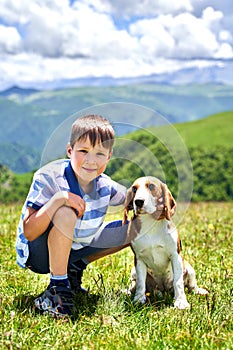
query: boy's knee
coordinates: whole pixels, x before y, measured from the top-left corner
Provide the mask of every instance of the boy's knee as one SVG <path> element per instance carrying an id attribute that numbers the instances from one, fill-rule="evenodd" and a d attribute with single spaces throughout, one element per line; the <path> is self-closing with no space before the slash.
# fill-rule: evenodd
<path id="1" fill-rule="evenodd" d="M 54 216 L 52 221 L 55 226 L 59 226 L 64 227 L 62 226 L 69 227 L 69 226 L 71 227 L 75 225 L 77 218 L 77 216 L 74 210 L 70 207 L 66 206 L 61 206 L 56 212 Z"/>

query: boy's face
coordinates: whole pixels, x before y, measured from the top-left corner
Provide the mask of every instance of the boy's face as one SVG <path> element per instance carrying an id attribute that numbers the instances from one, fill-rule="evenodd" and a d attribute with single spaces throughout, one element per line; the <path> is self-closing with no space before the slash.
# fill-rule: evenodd
<path id="1" fill-rule="evenodd" d="M 103 147 L 102 143 L 97 144 L 93 147 L 90 142 L 89 138 L 83 140 L 77 140 L 73 148 L 68 143 L 67 149 L 67 153 L 71 161 L 72 167 L 76 175 L 83 184 L 87 184 L 94 180 L 98 176 L 105 171 L 107 164 L 111 157 L 112 153 L 109 149 Z"/>

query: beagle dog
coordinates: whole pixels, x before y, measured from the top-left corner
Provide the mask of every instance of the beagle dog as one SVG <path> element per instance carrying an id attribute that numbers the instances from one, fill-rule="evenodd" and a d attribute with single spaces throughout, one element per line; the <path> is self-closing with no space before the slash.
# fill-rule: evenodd
<path id="1" fill-rule="evenodd" d="M 197 284 L 194 270 L 190 264 L 181 257 L 181 242 L 176 228 L 171 221 L 171 217 L 174 213 L 176 205 L 175 199 L 173 197 L 167 186 L 158 179 L 154 177 L 149 176 L 139 178 L 135 181 L 128 191 L 126 196 L 123 223 L 124 225 L 128 219 L 128 212 L 132 209 L 133 215 L 129 223 L 128 234 L 131 240 L 131 246 L 135 256 L 135 266 L 131 273 L 131 285 L 128 292 L 130 294 L 135 291 L 134 302 L 146 303 L 146 292 L 154 292 L 160 294 L 165 291 L 172 291 L 174 294 L 174 307 L 181 309 L 189 308 L 189 304 L 186 298 L 184 288 L 187 287 L 189 291 L 194 291 L 196 294 L 203 295 L 209 294 L 207 290 L 198 287 Z M 159 200 L 162 196 L 163 202 L 163 206 L 160 205 Z"/>

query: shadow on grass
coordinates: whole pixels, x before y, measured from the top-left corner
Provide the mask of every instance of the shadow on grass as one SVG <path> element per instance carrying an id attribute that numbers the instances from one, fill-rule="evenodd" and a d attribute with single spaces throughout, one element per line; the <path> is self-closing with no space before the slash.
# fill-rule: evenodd
<path id="1" fill-rule="evenodd" d="M 137 303 L 133 303 L 134 294 L 130 295 L 126 295 L 125 302 L 124 301 L 125 310 L 131 312 L 140 310 L 146 307 L 150 307 L 156 310 L 160 310 L 168 307 L 172 307 L 174 302 L 174 297 L 173 293 L 168 292 L 164 292 L 164 293 L 158 296 L 159 295 L 150 294 L 148 293 L 145 304 Z"/>
<path id="2" fill-rule="evenodd" d="M 74 302 L 75 310 L 72 315 L 71 320 L 78 321 L 80 317 L 84 315 L 88 317 L 92 317 L 94 315 L 99 303 L 103 303 L 103 299 L 107 298 L 110 303 L 112 298 L 114 304 L 114 299 L 119 299 L 119 303 L 123 302 L 125 312 L 136 312 L 146 307 L 152 308 L 156 310 L 160 310 L 173 305 L 173 293 L 165 292 L 160 295 L 152 293 L 147 293 L 147 300 L 145 304 L 135 303 L 133 302 L 134 292 L 131 296 L 126 294 L 121 291 L 115 292 L 105 287 L 102 275 L 99 275 L 97 279 L 94 280 L 98 291 L 96 294 L 92 294 L 88 291 L 88 293 L 80 292 L 75 295 Z M 33 316 L 43 313 L 34 306 L 34 301 L 37 296 L 33 295 L 27 295 L 21 294 L 14 298 L 13 302 L 15 307 L 18 311 L 23 313 L 27 313 Z"/>
<path id="3" fill-rule="evenodd" d="M 85 315 L 89 317 L 93 315 L 95 312 L 100 295 L 85 293 L 79 293 L 77 294 L 76 294 L 74 299 L 75 311 L 72 316 L 71 319 L 75 321 L 79 319 L 81 315 Z M 15 307 L 19 312 L 26 313 L 30 314 L 31 316 L 35 316 L 39 314 L 43 314 L 43 312 L 42 312 L 35 307 L 34 303 L 35 297 L 36 299 L 35 295 L 19 295 L 14 299 L 13 303 Z"/>

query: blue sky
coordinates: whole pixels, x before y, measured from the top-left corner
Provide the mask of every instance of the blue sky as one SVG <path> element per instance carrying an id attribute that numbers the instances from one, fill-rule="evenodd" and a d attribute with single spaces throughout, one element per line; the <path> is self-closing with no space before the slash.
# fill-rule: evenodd
<path id="1" fill-rule="evenodd" d="M 202 80 L 212 80 L 229 84 L 233 83 L 233 12 L 231 0 L 177 0 L 173 2 L 169 0 L 144 0 L 140 1 L 128 0 L 94 0 L 0 0 L 0 90 L 16 85 L 23 87 L 45 88 L 50 87 L 61 87 L 64 81 L 70 81 L 74 82 L 79 79 L 109 77 L 116 79 L 125 78 L 136 79 L 143 76 L 176 76 L 176 82 L 196 82 L 197 77 L 203 76 Z M 189 74 L 185 75 L 188 70 Z"/>

